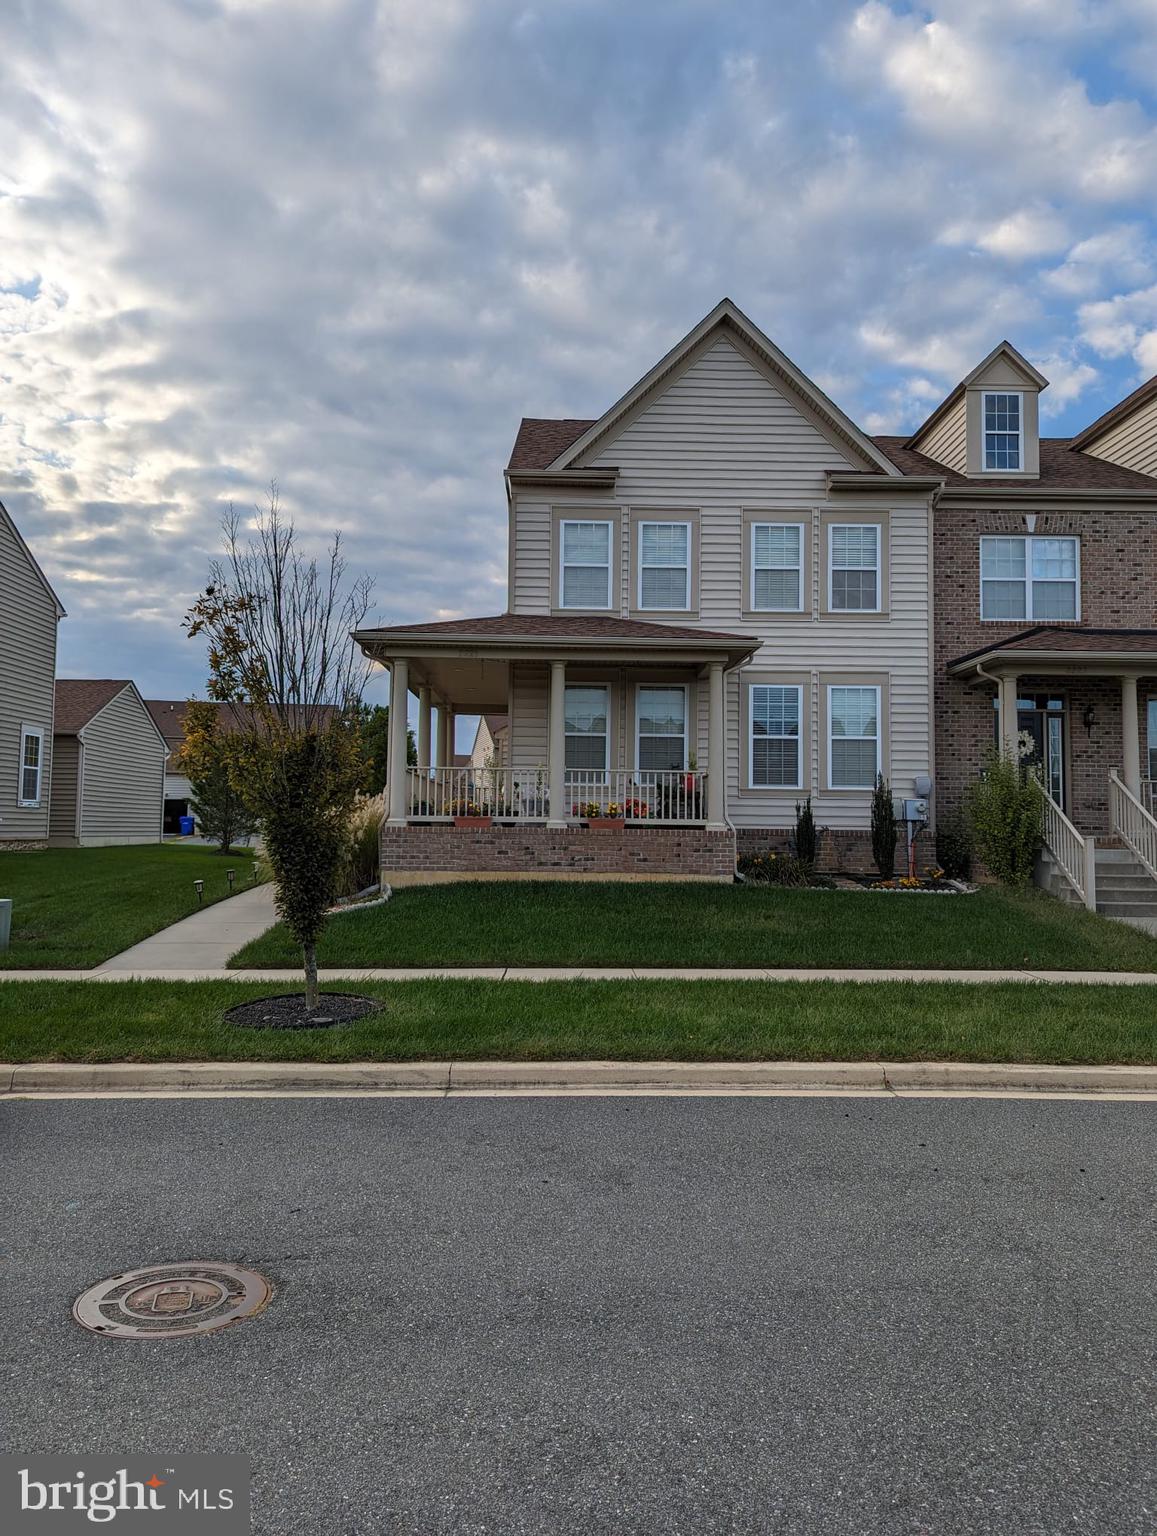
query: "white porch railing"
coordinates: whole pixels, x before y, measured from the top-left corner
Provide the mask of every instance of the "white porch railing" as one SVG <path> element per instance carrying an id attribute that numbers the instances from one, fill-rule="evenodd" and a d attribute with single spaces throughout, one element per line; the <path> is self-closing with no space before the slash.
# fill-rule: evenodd
<path id="1" fill-rule="evenodd" d="M 1157 816 L 1157 779 L 1144 777 L 1141 781 L 1141 802 L 1151 815 Z"/>
<path id="2" fill-rule="evenodd" d="M 1157 819 L 1128 788 L 1115 770 L 1110 770 L 1109 777 L 1110 817 L 1112 830 L 1131 850 L 1152 876 L 1157 880 Z"/>
<path id="3" fill-rule="evenodd" d="M 580 821 L 596 817 L 619 818 L 634 824 L 667 825 L 694 825 L 706 820 L 706 775 L 698 772 L 609 770 L 605 771 L 567 771 L 564 804 L 559 820 Z M 465 815 L 489 816 L 498 821 L 545 822 L 550 815 L 547 769 L 463 768 L 408 768 L 407 773 L 407 802 L 411 820 L 446 820 Z"/>
<path id="4" fill-rule="evenodd" d="M 1096 911 L 1095 840 L 1080 833 L 1044 788 L 1039 779 L 1034 776 L 1033 780 L 1042 801 L 1042 820 L 1044 843 L 1064 876 L 1088 909 Z"/>

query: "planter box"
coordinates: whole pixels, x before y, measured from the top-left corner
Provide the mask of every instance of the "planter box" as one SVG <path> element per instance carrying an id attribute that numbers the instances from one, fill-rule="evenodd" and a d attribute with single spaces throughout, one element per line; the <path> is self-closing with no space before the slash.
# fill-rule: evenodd
<path id="1" fill-rule="evenodd" d="M 610 818 L 600 817 L 598 818 L 588 818 L 585 823 L 588 828 L 596 830 L 621 830 L 625 828 L 625 818 Z"/>
<path id="2" fill-rule="evenodd" d="M 493 818 L 488 815 L 483 816 L 454 816 L 454 827 L 490 827 L 493 823 Z"/>

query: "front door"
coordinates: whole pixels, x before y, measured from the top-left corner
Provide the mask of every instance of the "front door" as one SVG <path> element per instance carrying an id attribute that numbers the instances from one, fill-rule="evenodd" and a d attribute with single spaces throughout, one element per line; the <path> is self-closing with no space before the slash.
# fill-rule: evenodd
<path id="1" fill-rule="evenodd" d="M 1024 761 L 1039 773 L 1043 784 L 1052 799 L 1063 810 L 1067 809 L 1067 787 L 1066 754 L 1067 718 L 1064 699 L 1053 695 L 1039 694 L 1018 697 L 1018 733 L 1032 742 L 1032 749 Z"/>

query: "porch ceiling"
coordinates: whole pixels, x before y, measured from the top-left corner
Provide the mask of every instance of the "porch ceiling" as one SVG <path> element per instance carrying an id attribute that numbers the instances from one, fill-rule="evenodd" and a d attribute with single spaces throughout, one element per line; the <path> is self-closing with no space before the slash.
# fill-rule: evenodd
<path id="1" fill-rule="evenodd" d="M 1157 629 L 1066 628 L 1051 626 L 1036 626 L 972 652 L 948 663 L 949 674 L 981 678 L 1037 674 L 1120 677 L 1157 675 Z"/>

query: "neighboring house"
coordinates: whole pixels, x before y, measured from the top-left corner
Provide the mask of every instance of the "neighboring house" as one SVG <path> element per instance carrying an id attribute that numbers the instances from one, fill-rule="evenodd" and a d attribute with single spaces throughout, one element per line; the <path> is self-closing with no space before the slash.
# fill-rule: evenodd
<path id="1" fill-rule="evenodd" d="M 99 846 L 157 842 L 161 840 L 163 791 L 167 746 L 133 682 L 126 680 L 61 680 L 56 682 L 50 842 L 55 846 Z"/>
<path id="2" fill-rule="evenodd" d="M 469 760 L 471 767 L 477 770 L 505 767 L 509 733 L 509 722 L 505 715 L 491 713 L 480 716 Z"/>
<path id="3" fill-rule="evenodd" d="M 64 610 L 4 506 L 0 502 L 0 850 L 47 847 L 49 831 L 57 629 Z"/>
<path id="4" fill-rule="evenodd" d="M 185 712 L 188 700 L 146 700 L 145 703 L 154 724 L 165 740 L 169 755 L 166 764 L 163 794 L 163 830 L 166 835 L 177 835 L 180 830 L 180 817 L 192 814 L 191 803 L 192 792 L 190 782 L 180 769 L 179 760 L 185 737 Z"/>
<path id="5" fill-rule="evenodd" d="M 392 668 L 392 720 L 405 722 L 408 689 L 419 696 L 419 768 L 405 772 L 403 736 L 397 732 L 382 866 L 388 871 L 493 869 L 526 874 L 652 874 L 730 879 L 737 850 L 786 843 L 798 803 L 810 795 L 832 859 L 866 865 L 871 790 L 880 770 L 898 795 L 913 797 L 931 772 L 931 505 L 944 471 L 905 472 L 731 303 L 725 300 L 599 420 L 523 420 L 508 467 L 510 611 L 504 615 L 371 630 L 357 636 L 366 653 Z M 456 807 L 440 792 L 453 711 L 508 715 L 508 756 L 494 800 L 495 825 L 470 833 L 446 824 Z M 622 831 L 584 825 L 617 814 L 627 821 Z"/>

